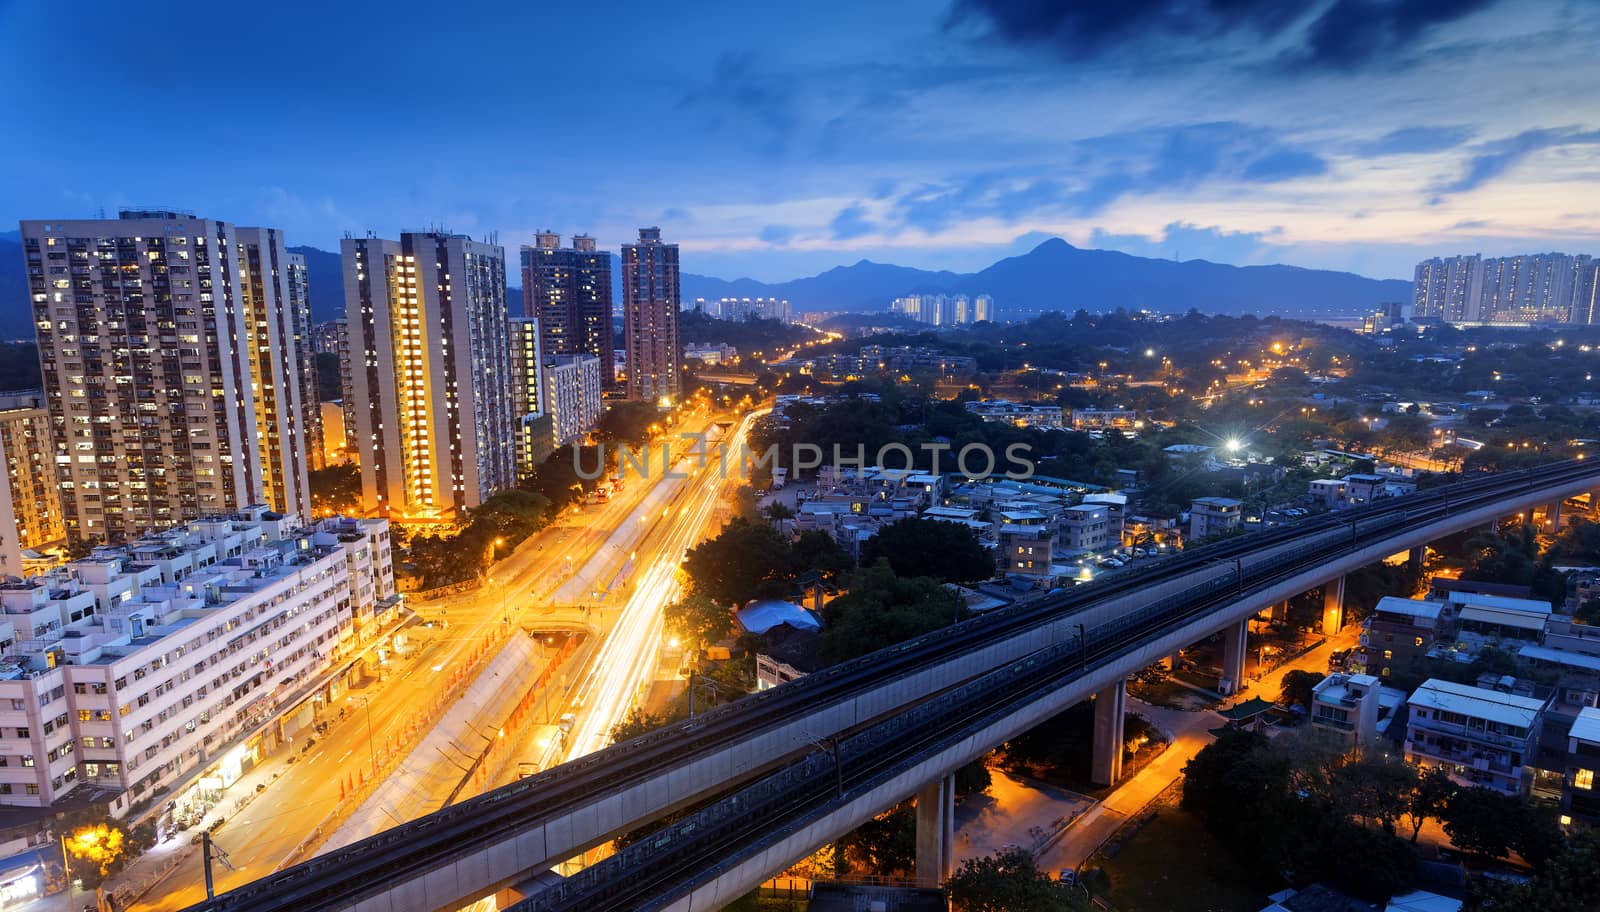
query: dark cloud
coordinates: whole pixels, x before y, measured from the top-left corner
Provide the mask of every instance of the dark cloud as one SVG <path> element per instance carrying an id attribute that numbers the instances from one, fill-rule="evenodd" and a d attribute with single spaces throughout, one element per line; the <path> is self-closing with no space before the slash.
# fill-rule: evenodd
<path id="1" fill-rule="evenodd" d="M 795 132 L 798 121 L 794 83 L 763 67 L 756 54 L 749 51 L 725 51 L 716 58 L 709 78 L 701 88 L 684 96 L 678 104 L 681 109 L 696 111 L 705 116 L 710 127 L 744 133 L 765 144 L 769 151 L 780 152 Z"/>
<path id="2" fill-rule="evenodd" d="M 1320 69 L 1351 68 L 1388 61 L 1422 41 L 1431 27 L 1457 20 L 1500 0 L 1335 0 L 1319 7 L 1278 0 L 969 0 L 956 0 L 948 21 L 955 24 L 972 21 L 988 24 L 997 35 L 1016 44 L 1048 47 L 1074 62 L 1136 47 L 1182 47 L 1192 52 L 1281 42 L 1279 65 Z"/>
<path id="3" fill-rule="evenodd" d="M 840 211 L 830 223 L 833 240 L 849 240 L 869 234 L 879 227 L 866 217 L 866 208 L 860 205 L 853 205 Z"/>
<path id="4" fill-rule="evenodd" d="M 1461 177 L 1442 186 L 1438 191 L 1441 195 L 1471 191 L 1500 176 L 1532 154 L 1550 148 L 1571 145 L 1584 145 L 1600 143 L 1600 130 L 1585 131 L 1570 127 L 1527 130 L 1515 136 L 1483 144 L 1477 147 L 1475 155 L 1469 160 L 1466 171 Z"/>
<path id="5" fill-rule="evenodd" d="M 795 229 L 790 226 L 777 224 L 770 224 L 763 227 L 759 233 L 759 239 L 765 243 L 776 245 L 786 245 L 791 241 L 795 233 Z"/>
<path id="6" fill-rule="evenodd" d="M 1448 126 L 1408 127 L 1395 130 L 1375 140 L 1358 145 L 1356 153 L 1365 157 L 1430 153 L 1452 149 L 1468 141 L 1476 132 L 1474 128 L 1464 125 Z"/>
<path id="7" fill-rule="evenodd" d="M 695 217 L 687 210 L 680 207 L 669 207 L 662 212 L 658 221 L 665 222 L 693 222 Z"/>

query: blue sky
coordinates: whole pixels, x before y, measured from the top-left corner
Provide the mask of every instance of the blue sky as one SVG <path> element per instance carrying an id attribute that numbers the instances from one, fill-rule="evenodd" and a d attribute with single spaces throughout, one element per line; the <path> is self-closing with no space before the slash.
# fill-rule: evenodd
<path id="1" fill-rule="evenodd" d="M 683 245 L 686 271 L 777 280 L 866 259 L 968 271 L 1058 234 L 1076 245 L 1243 264 L 1281 262 L 1404 278 L 1421 255 L 1553 250 L 1600 253 L 1600 15 L 1584 0 L 1082 0 L 940 0 L 933 2 L 506 4 L 475 3 L 96 4 L 100 9 L 0 0 L 1 219 L 84 216 L 126 205 L 172 205 L 240 223 L 282 226 L 293 242 L 333 248 L 342 234 L 440 225 L 518 245 L 539 228 L 589 232 L 613 249 L 647 223 Z"/>

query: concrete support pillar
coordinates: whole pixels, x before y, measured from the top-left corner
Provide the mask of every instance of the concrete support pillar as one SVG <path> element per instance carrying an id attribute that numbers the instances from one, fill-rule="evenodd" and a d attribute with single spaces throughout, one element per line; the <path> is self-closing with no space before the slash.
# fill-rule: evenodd
<path id="1" fill-rule="evenodd" d="M 1222 695 L 1229 695 L 1235 692 L 1243 680 L 1248 644 L 1248 618 L 1226 628 L 1223 632 L 1223 652 L 1222 675 L 1219 681 L 1218 690 Z"/>
<path id="2" fill-rule="evenodd" d="M 1117 784 L 1121 776 L 1123 756 L 1126 691 L 1126 680 L 1121 680 L 1099 693 L 1094 697 L 1094 713 L 1091 780 L 1097 785 L 1112 786 Z"/>
<path id="3" fill-rule="evenodd" d="M 1323 610 L 1321 632 L 1325 637 L 1339 632 L 1344 624 L 1344 610 L 1345 576 L 1341 576 L 1323 585 Z"/>
<path id="4" fill-rule="evenodd" d="M 1546 515 L 1551 531 L 1556 532 L 1560 531 L 1562 500 L 1556 500 L 1546 507 Z"/>
<path id="5" fill-rule="evenodd" d="M 1287 621 L 1289 604 L 1287 599 L 1283 601 L 1275 603 L 1269 607 L 1268 616 L 1270 621 Z"/>
<path id="6" fill-rule="evenodd" d="M 1178 671 L 1181 667 L 1181 655 L 1177 652 L 1174 653 L 1164 658 L 1160 663 L 1169 671 Z"/>
<path id="7" fill-rule="evenodd" d="M 1498 517 L 1490 521 L 1490 533 L 1498 533 L 1500 523 Z"/>
<path id="8" fill-rule="evenodd" d="M 929 885 L 941 885 L 953 874 L 953 834 L 955 781 L 953 775 L 948 775 L 928 784 L 918 791 L 915 802 L 916 826 L 916 847 L 915 872 L 918 880 Z"/>
<path id="9" fill-rule="evenodd" d="M 1426 545 L 1420 545 L 1409 549 L 1407 562 L 1409 571 L 1415 574 L 1421 574 L 1425 568 Z"/>

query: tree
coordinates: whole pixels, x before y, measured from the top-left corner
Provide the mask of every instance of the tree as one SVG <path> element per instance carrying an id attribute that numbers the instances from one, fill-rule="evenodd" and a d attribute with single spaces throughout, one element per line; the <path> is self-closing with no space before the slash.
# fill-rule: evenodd
<path id="1" fill-rule="evenodd" d="M 313 509 L 321 515 L 350 514 L 359 510 L 362 494 L 361 472 L 359 465 L 352 463 L 343 463 L 308 472 Z"/>
<path id="2" fill-rule="evenodd" d="M 1408 798 L 1417 786 L 1418 774 L 1415 767 L 1398 758 L 1370 752 L 1337 768 L 1332 775 L 1332 793 L 1340 810 L 1345 814 L 1366 821 L 1376 821 L 1387 834 L 1393 835 L 1398 820 L 1408 807 Z"/>
<path id="3" fill-rule="evenodd" d="M 808 530 L 800 533 L 792 547 L 794 569 L 798 572 L 815 571 L 821 574 L 825 580 L 833 581 L 853 566 L 850 556 L 829 534 L 820 530 Z"/>
<path id="4" fill-rule="evenodd" d="M 1444 809 L 1443 828 L 1455 846 L 1464 851 L 1494 858 L 1505 857 L 1510 850 L 1513 839 L 1511 822 L 1519 815 L 1521 803 L 1518 799 L 1484 787 L 1472 787 L 1459 790 L 1446 802 Z"/>
<path id="5" fill-rule="evenodd" d="M 898 575 L 909 577 L 935 577 L 947 582 L 967 582 L 989 579 L 995 575 L 995 559 L 981 544 L 974 533 L 965 526 L 933 520 L 906 518 L 883 527 L 862 547 L 862 565 L 871 565 L 881 558 L 887 559 Z"/>
<path id="6" fill-rule="evenodd" d="M 1600 895 L 1600 830 L 1583 829 L 1567 838 L 1564 847 L 1527 881 L 1514 885 L 1484 877 L 1476 886 L 1480 898 L 1479 908 L 1492 908 L 1499 912 L 1594 912 L 1596 895 Z"/>
<path id="7" fill-rule="evenodd" d="M 1024 850 L 1012 847 L 995 854 L 966 860 L 944 885 L 956 912 L 1067 912 L 1080 907 L 1069 888 L 1052 880 L 1038 868 L 1032 855 Z"/>
<path id="8" fill-rule="evenodd" d="M 897 574 L 886 561 L 880 560 L 875 566 L 860 568 L 846 578 L 847 593 L 827 604 L 819 650 L 821 658 L 829 664 L 834 664 L 896 644 L 950 624 L 959 617 L 960 607 L 953 592 L 944 588 L 937 580 L 927 577 L 904 577 Z"/>
<path id="9" fill-rule="evenodd" d="M 1413 844 L 1417 843 L 1422 826 L 1427 818 L 1439 816 L 1457 787 L 1445 768 L 1436 766 L 1421 770 L 1417 777 L 1416 785 L 1408 796 L 1406 813 L 1412 830 L 1410 840 Z"/>
<path id="10" fill-rule="evenodd" d="M 664 610 L 664 620 L 667 627 L 687 642 L 697 651 L 726 637 L 732 628 L 732 617 L 727 607 L 702 595 L 692 594 L 666 606 Z"/>
<path id="11" fill-rule="evenodd" d="M 1322 676 L 1310 671 L 1295 669 L 1287 672 L 1281 677 L 1279 701 L 1287 705 L 1299 705 L 1310 711 L 1313 700 L 1313 689 L 1322 680 Z"/>
<path id="12" fill-rule="evenodd" d="M 660 418 L 661 412 L 656 403 L 636 400 L 625 400 L 611 404 L 602 415 L 594 432 L 597 438 L 610 444 L 626 444 L 635 446 L 649 440 L 651 428 Z"/>
<path id="13" fill-rule="evenodd" d="M 737 605 L 757 596 L 786 588 L 783 583 L 792 571 L 792 550 L 789 541 L 767 524 L 740 517 L 729 522 L 719 535 L 690 550 L 685 559 L 684 568 L 696 593 L 725 605 Z"/>
<path id="14" fill-rule="evenodd" d="M 65 843 L 68 852 L 74 857 L 95 864 L 101 877 L 109 873 L 112 865 L 122 856 L 124 836 L 122 831 L 105 823 L 78 829 Z"/>
<path id="15" fill-rule="evenodd" d="M 769 520 L 776 522 L 794 517 L 795 513 L 788 505 L 781 501 L 775 500 L 765 507 L 763 512 Z"/>
<path id="16" fill-rule="evenodd" d="M 844 857 L 867 871 L 882 875 L 911 872 L 914 868 L 916 852 L 916 833 L 914 803 L 906 800 L 891 810 L 866 822 L 839 840 L 838 847 Z"/>

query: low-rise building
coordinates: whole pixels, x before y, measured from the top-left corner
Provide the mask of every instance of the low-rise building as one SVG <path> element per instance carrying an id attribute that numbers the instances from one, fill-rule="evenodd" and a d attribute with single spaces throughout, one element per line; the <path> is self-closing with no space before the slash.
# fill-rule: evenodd
<path id="1" fill-rule="evenodd" d="M 1051 575 L 1054 552 L 1054 538 L 1048 526 L 1041 524 L 1004 524 L 999 527 L 997 538 L 1001 560 L 1001 571 L 1007 575 L 1036 579 L 1045 579 Z"/>
<path id="2" fill-rule="evenodd" d="M 1600 825 L 1600 791 L 1596 790 L 1595 773 L 1600 767 L 1600 709 L 1586 708 L 1579 712 L 1569 731 L 1566 764 L 1561 801 L 1563 824 L 1577 822 L 1589 825 Z"/>
<path id="3" fill-rule="evenodd" d="M 1072 409 L 1071 416 L 1072 427 L 1077 430 L 1106 429 L 1133 430 L 1139 423 L 1137 411 L 1129 409 L 1106 409 L 1084 408 L 1086 409 Z"/>
<path id="4" fill-rule="evenodd" d="M 1007 400 L 968 401 L 965 406 L 967 411 L 989 421 L 1008 423 L 1018 427 L 1031 427 L 1055 429 L 1064 427 L 1063 408 L 1056 405 L 1014 402 Z"/>
<path id="5" fill-rule="evenodd" d="M 1442 619 L 1445 605 L 1440 602 L 1386 596 L 1380 599 L 1373 612 L 1364 622 L 1355 656 L 1357 669 L 1382 678 L 1419 673 L 1429 653 L 1439 641 L 1444 631 Z"/>
<path id="6" fill-rule="evenodd" d="M 1121 493 L 1103 492 L 1084 494 L 1082 504 L 1102 506 L 1106 509 L 1108 525 L 1107 539 L 1114 544 L 1123 542 L 1128 500 L 1127 495 Z"/>
<path id="7" fill-rule="evenodd" d="M 1374 745 L 1376 739 L 1381 706 L 1379 678 L 1370 675 L 1337 673 L 1328 676 L 1314 687 L 1310 721 L 1313 728 L 1339 741 L 1346 751 Z"/>
<path id="8" fill-rule="evenodd" d="M 1500 643 L 1522 644 L 1539 642 L 1552 615 L 1552 605 L 1547 601 L 1506 597 L 1469 592 L 1454 592 L 1447 598 L 1446 603 L 1454 616 L 1459 638 L 1470 645 L 1479 646 Z"/>
<path id="9" fill-rule="evenodd" d="M 1060 526 L 1060 543 L 1066 551 L 1099 551 L 1116 544 L 1118 540 L 1111 535 L 1108 507 L 1098 504 L 1085 503 L 1065 508 L 1061 513 Z"/>
<path id="10" fill-rule="evenodd" d="M 1344 502 L 1350 505 L 1361 505 L 1370 503 L 1386 495 L 1385 489 L 1386 479 L 1382 476 L 1374 474 L 1350 474 L 1343 479 L 1345 485 Z"/>
<path id="11" fill-rule="evenodd" d="M 1511 795 L 1523 794 L 1529 786 L 1528 765 L 1537 748 L 1538 736 L 1547 700 L 1436 679 L 1429 679 L 1409 696 L 1410 711 L 1405 744 L 1406 759 L 1424 767 L 1442 767 L 1461 784 L 1486 786 Z"/>
<path id="12" fill-rule="evenodd" d="M 1243 502 L 1237 499 L 1221 497 L 1202 497 L 1194 500 L 1190 507 L 1190 526 L 1189 537 L 1191 541 L 1197 541 L 1208 537 L 1231 532 L 1238 529 L 1241 523 Z"/>
<path id="13" fill-rule="evenodd" d="M 1345 500 L 1346 482 L 1342 479 L 1313 479 L 1308 486 L 1308 494 L 1313 501 L 1331 509 L 1343 504 Z"/>
<path id="14" fill-rule="evenodd" d="M 310 704 L 340 684 L 318 678 L 359 647 L 360 618 L 394 617 L 399 601 L 394 592 L 387 521 L 334 519 L 308 527 L 297 518 L 253 507 L 239 514 L 193 522 L 21 581 L 0 585 L 0 708 L 0 753 L 0 804 L 48 806 L 83 784 L 114 793 L 107 810 L 117 816 L 167 790 L 198 778 L 209 789 L 226 788 L 278 741 L 312 719 Z"/>

